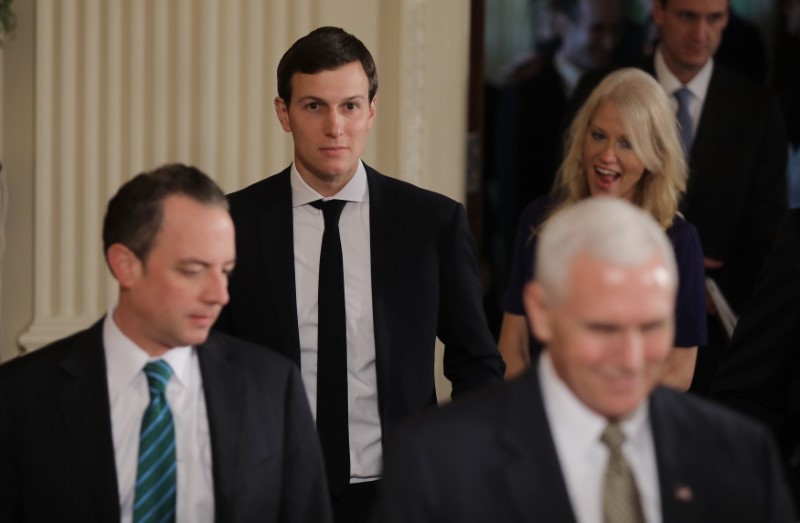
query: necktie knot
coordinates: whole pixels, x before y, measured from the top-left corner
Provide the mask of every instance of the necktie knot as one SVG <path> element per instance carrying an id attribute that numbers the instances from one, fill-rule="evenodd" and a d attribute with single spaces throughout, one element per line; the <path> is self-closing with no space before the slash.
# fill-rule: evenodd
<path id="1" fill-rule="evenodd" d="M 346 202 L 343 200 L 318 200 L 310 203 L 315 208 L 322 210 L 326 228 L 333 226 L 338 226 L 339 219 Z"/>
<path id="2" fill-rule="evenodd" d="M 164 396 L 168 382 L 173 372 L 169 364 L 163 360 L 158 360 L 147 363 L 144 368 L 144 371 L 147 377 L 151 398 L 158 396 Z"/>
<path id="3" fill-rule="evenodd" d="M 678 102 L 679 107 L 686 107 L 688 111 L 688 105 L 691 99 L 692 95 L 691 91 L 685 86 L 678 89 L 674 92 L 674 96 L 675 96 Z"/>
<path id="4" fill-rule="evenodd" d="M 601 441 L 612 451 L 616 452 L 620 451 L 622 445 L 625 441 L 626 437 L 618 423 L 610 423 L 601 435 Z"/>

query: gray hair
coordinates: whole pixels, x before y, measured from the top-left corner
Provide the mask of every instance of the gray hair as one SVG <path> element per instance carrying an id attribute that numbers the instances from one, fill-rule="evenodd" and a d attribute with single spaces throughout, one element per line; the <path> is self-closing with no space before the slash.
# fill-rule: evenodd
<path id="1" fill-rule="evenodd" d="M 566 292 L 567 279 L 574 259 L 578 254 L 584 254 L 596 260 L 625 267 L 634 267 L 649 262 L 656 254 L 662 259 L 671 277 L 673 284 L 677 288 L 678 276 L 672 245 L 659 225 L 650 214 L 622 199 L 610 197 L 595 197 L 583 200 L 568 208 L 556 213 L 545 224 L 540 234 L 537 247 L 535 271 L 535 278 L 543 287 L 549 300 L 562 301 Z"/>

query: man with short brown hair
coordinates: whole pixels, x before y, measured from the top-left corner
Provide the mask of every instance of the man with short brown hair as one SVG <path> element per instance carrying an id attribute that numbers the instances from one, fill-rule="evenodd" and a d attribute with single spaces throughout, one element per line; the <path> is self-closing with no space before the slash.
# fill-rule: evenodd
<path id="1" fill-rule="evenodd" d="M 123 185 L 109 203 L 102 229 L 106 260 L 119 288 L 118 302 L 105 317 L 86 330 L 0 366 L 0 522 L 80 521 L 85 522 L 201 522 L 226 521 L 315 522 L 331 521 L 322 457 L 299 373 L 288 360 L 255 345 L 209 330 L 228 299 L 227 282 L 236 261 L 234 230 L 224 194 L 211 179 L 195 168 L 173 164 L 137 176 Z"/>

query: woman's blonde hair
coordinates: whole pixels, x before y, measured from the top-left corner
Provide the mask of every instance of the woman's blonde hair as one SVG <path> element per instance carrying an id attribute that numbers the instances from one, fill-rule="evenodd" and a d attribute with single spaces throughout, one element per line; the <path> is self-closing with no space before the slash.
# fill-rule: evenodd
<path id="1" fill-rule="evenodd" d="M 686 191 L 687 168 L 677 122 L 663 88 L 648 74 L 638 69 L 626 68 L 611 73 L 594 90 L 576 115 L 567 133 L 564 160 L 557 174 L 552 193 L 554 204 L 551 215 L 591 195 L 583 160 L 583 152 L 592 119 L 601 105 L 608 101 L 613 102 L 619 111 L 627 137 L 634 153 L 644 166 L 645 172 L 637 183 L 633 198 L 633 203 L 650 213 L 663 228 L 669 228 L 677 212 L 681 196 Z"/>

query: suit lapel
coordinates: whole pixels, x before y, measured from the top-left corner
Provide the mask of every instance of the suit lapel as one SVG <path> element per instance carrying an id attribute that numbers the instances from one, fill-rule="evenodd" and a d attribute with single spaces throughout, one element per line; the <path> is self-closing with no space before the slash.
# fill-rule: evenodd
<path id="1" fill-rule="evenodd" d="M 650 417 L 655 447 L 658 471 L 663 520 L 666 523 L 673 522 L 689 523 L 702 521 L 694 498 L 697 493 L 703 491 L 702 486 L 694 484 L 704 475 L 697 473 L 696 468 L 707 462 L 707 457 L 696 455 L 691 445 L 687 445 L 695 431 L 690 421 L 684 419 L 680 406 L 675 404 L 664 390 L 656 389 L 650 398 Z"/>
<path id="2" fill-rule="evenodd" d="M 93 493 L 100 520 L 108 521 L 119 520 L 119 498 L 111 422 L 105 360 L 102 335 L 103 319 L 79 335 L 61 365 L 67 376 L 59 388 L 59 401 L 69 436 L 77 459 L 82 465 L 85 478 Z"/>
<path id="3" fill-rule="evenodd" d="M 244 403 L 244 385 L 238 375 L 235 363 L 236 351 L 227 345 L 224 338 L 212 332 L 207 341 L 196 349 L 201 371 L 211 440 L 216 516 L 216 520 L 226 520 L 234 511 L 233 503 L 236 487 L 236 471 L 240 462 L 239 435 L 243 423 Z"/>
<path id="4" fill-rule="evenodd" d="M 712 184 L 730 184 L 730 174 L 725 166 L 734 166 L 734 164 L 720 160 L 720 151 L 725 151 L 730 147 L 731 133 L 740 129 L 739 113 L 730 109 L 742 103 L 735 89 L 731 89 L 732 80 L 729 71 L 719 64 L 715 64 L 707 91 L 689 161 L 690 165 L 690 183 L 706 183 L 710 180 Z M 693 199 L 693 191 L 687 191 L 687 203 Z M 705 205 L 705 202 L 699 202 L 695 205 Z"/>
<path id="5" fill-rule="evenodd" d="M 724 133 L 719 133 L 726 128 L 719 123 L 726 121 L 728 114 L 735 114 L 730 111 L 730 105 L 724 85 L 724 80 L 720 78 L 721 73 L 719 67 L 715 65 L 709 84 L 689 159 L 690 167 L 697 165 L 707 151 L 714 150 L 724 150 L 724 142 L 719 142 L 720 138 L 724 139 Z M 697 175 L 693 170 L 692 174 L 696 177 Z"/>
<path id="6" fill-rule="evenodd" d="M 724 72 L 715 64 L 711 77 L 697 128 L 688 160 L 690 168 L 698 163 L 698 160 L 702 158 L 706 151 L 713 150 L 718 150 L 719 144 L 714 145 L 708 143 L 720 139 L 720 130 L 726 127 L 720 124 L 728 115 L 735 114 L 730 111 L 730 104 L 725 86 Z M 639 67 L 657 79 L 653 56 L 640 62 Z M 692 170 L 692 178 L 696 178 L 697 174 Z"/>
<path id="7" fill-rule="evenodd" d="M 505 472 L 505 486 L 520 520 L 526 520 L 534 513 L 540 521 L 574 522 L 575 518 L 571 506 L 544 408 L 537 372 L 535 367 L 509 386 L 510 397 L 505 407 L 498 433 L 505 451 L 505 464 L 500 465 Z"/>
<path id="8" fill-rule="evenodd" d="M 293 232 L 293 217 L 290 175 L 289 168 L 276 176 L 276 189 L 265 194 L 270 199 L 264 204 L 265 212 L 259 219 L 261 248 L 265 265 L 263 270 L 267 277 L 269 296 L 264 298 L 272 301 L 271 309 L 277 317 L 281 329 L 283 345 L 289 352 L 285 355 L 300 365 L 300 350 L 297 309 L 289 305 L 297 303 L 295 280 Z"/>
<path id="9" fill-rule="evenodd" d="M 401 261 L 396 238 L 397 227 L 401 226 L 401 215 L 399 207 L 391 197 L 382 176 L 366 165 L 370 202 L 370 244 L 373 316 L 380 411 L 384 422 L 391 417 L 387 416 L 388 392 L 392 386 L 389 382 L 390 359 L 395 295 L 394 289 L 397 276 L 397 264 Z M 394 384 L 399 387 L 403 384 Z"/>

